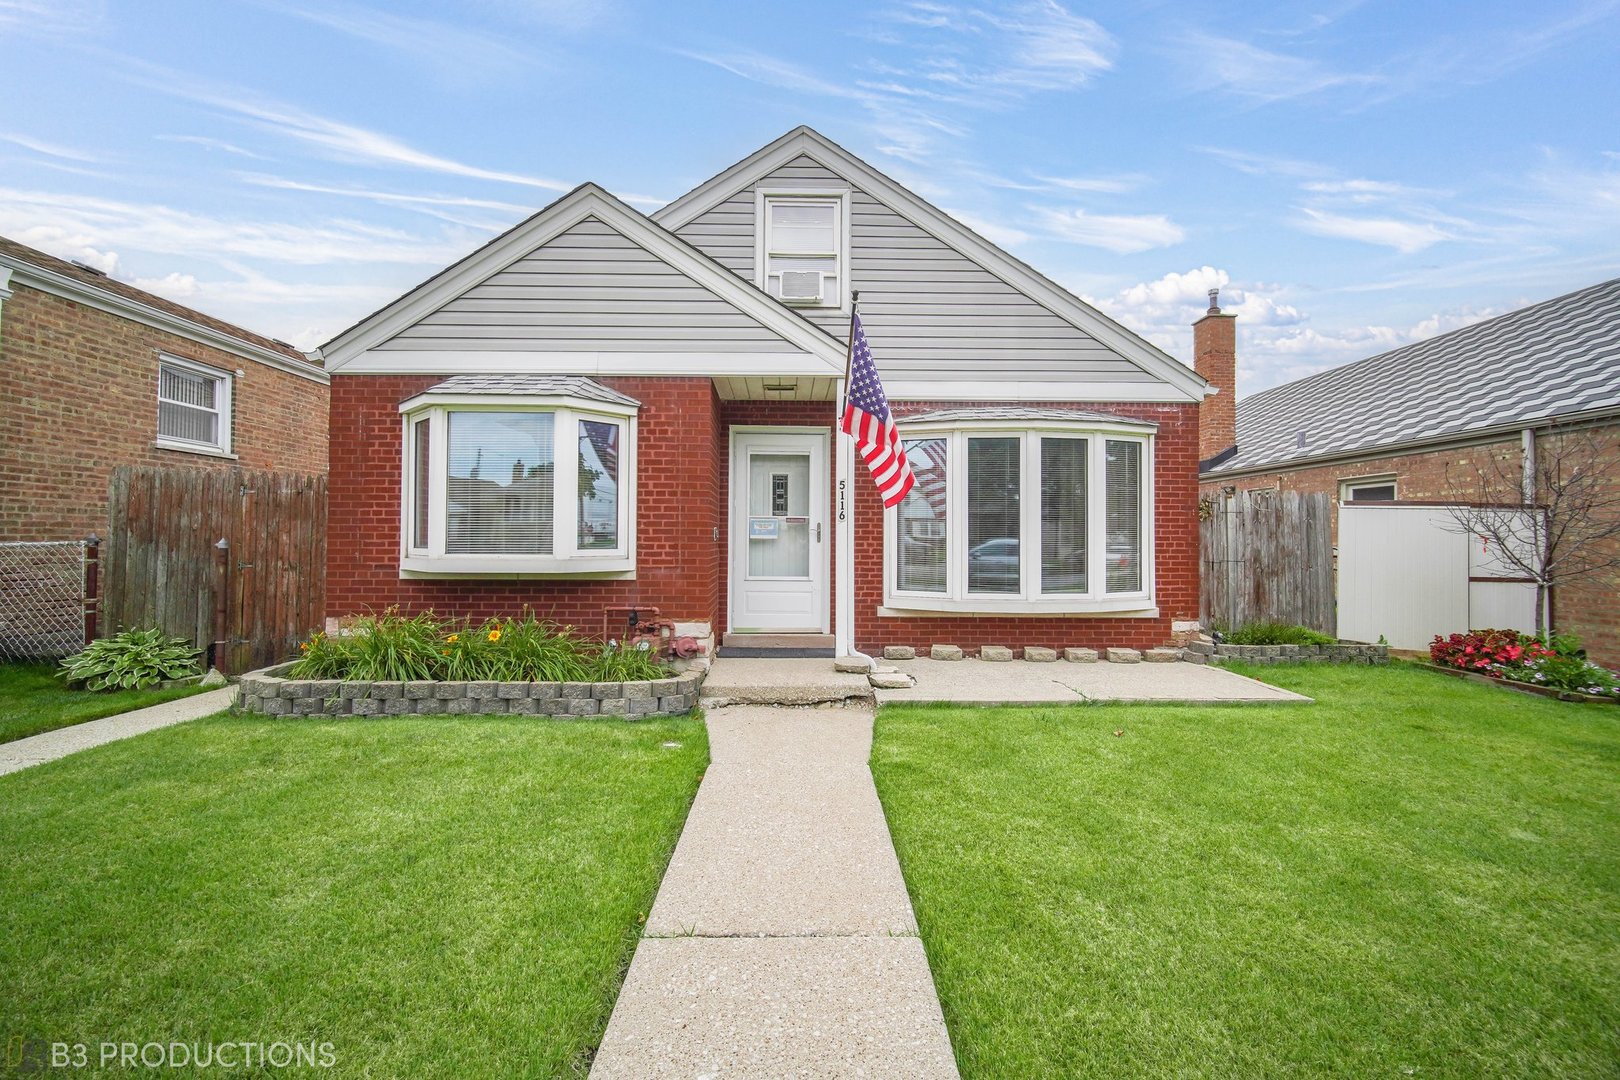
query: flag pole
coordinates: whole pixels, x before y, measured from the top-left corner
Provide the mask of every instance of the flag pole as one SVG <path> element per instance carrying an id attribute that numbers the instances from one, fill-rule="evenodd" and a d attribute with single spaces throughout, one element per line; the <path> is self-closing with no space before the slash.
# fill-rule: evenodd
<path id="1" fill-rule="evenodd" d="M 854 467 L 854 436 L 843 431 L 843 419 L 848 407 L 853 357 L 854 328 L 858 310 L 859 291 L 851 290 L 851 319 L 840 411 L 835 423 L 836 457 L 837 542 L 836 575 L 838 584 L 834 625 L 835 651 L 838 656 L 866 660 L 869 670 L 877 670 L 877 661 L 855 647 L 854 593 L 854 514 L 851 479 Z"/>

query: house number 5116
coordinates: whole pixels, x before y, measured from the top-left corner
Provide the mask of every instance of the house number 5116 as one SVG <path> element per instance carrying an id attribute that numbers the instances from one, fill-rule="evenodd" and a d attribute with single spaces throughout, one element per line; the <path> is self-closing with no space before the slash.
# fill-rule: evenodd
<path id="1" fill-rule="evenodd" d="M 847 516 L 846 503 L 846 496 L 847 480 L 840 480 L 838 483 L 838 495 L 837 518 L 839 522 L 845 521 Z"/>

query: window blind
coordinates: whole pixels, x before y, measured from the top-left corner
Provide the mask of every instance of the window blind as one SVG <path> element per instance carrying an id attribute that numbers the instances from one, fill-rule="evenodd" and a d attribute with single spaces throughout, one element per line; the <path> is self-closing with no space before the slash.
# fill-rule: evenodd
<path id="1" fill-rule="evenodd" d="M 459 554 L 552 554 L 553 526 L 555 467 L 555 417 L 549 413 L 456 411 L 449 415 L 447 444 L 448 458 L 446 553 Z"/>
<path id="2" fill-rule="evenodd" d="M 1138 592 L 1142 588 L 1141 527 L 1141 443 L 1108 440 L 1106 446 L 1106 592 Z"/>
<path id="3" fill-rule="evenodd" d="M 1045 593 L 1084 593 L 1087 589 L 1087 499 L 1086 462 L 1088 451 L 1086 440 L 1073 438 L 1042 438 L 1041 444 L 1041 590 Z"/>
<path id="4" fill-rule="evenodd" d="M 428 547 L 430 472 L 430 421 L 425 418 L 415 422 L 412 426 L 413 438 L 413 547 L 424 548 Z"/>
<path id="5" fill-rule="evenodd" d="M 219 379 L 167 365 L 159 365 L 159 410 L 158 433 L 163 437 L 217 446 L 220 442 L 218 398 Z"/>

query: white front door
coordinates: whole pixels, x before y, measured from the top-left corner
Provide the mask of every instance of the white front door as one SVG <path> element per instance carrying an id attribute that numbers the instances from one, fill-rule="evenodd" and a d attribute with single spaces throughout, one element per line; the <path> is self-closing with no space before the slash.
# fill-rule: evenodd
<path id="1" fill-rule="evenodd" d="M 830 495 L 827 473 L 827 435 L 821 431 L 736 432 L 733 436 L 731 463 L 731 613 L 730 626 L 733 632 L 774 632 L 827 633 L 828 554 L 831 539 L 827 517 Z"/>

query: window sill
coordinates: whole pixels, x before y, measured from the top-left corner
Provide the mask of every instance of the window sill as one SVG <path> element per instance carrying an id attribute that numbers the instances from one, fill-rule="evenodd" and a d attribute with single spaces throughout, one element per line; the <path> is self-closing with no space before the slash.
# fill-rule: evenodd
<path id="1" fill-rule="evenodd" d="M 998 617 L 1041 616 L 1072 617 L 1090 617 L 1094 616 L 1156 618 L 1160 613 L 1151 598 L 1140 597 L 1092 601 L 1002 600 L 979 598 L 967 600 L 932 599 L 916 597 L 890 597 L 888 604 L 877 609 L 877 616 L 887 618 L 906 618 L 921 615 L 964 615 Z"/>
<path id="2" fill-rule="evenodd" d="M 593 559 L 521 559 L 494 557 L 450 557 L 432 558 L 416 556 L 401 558 L 400 577 L 404 579 L 469 579 L 492 580 L 551 579 L 558 580 L 635 579 L 635 566 L 633 558 Z"/>
<path id="3" fill-rule="evenodd" d="M 228 460 L 238 460 L 237 454 L 218 448 L 167 440 L 159 437 L 154 444 L 157 449 L 220 458 Z"/>

